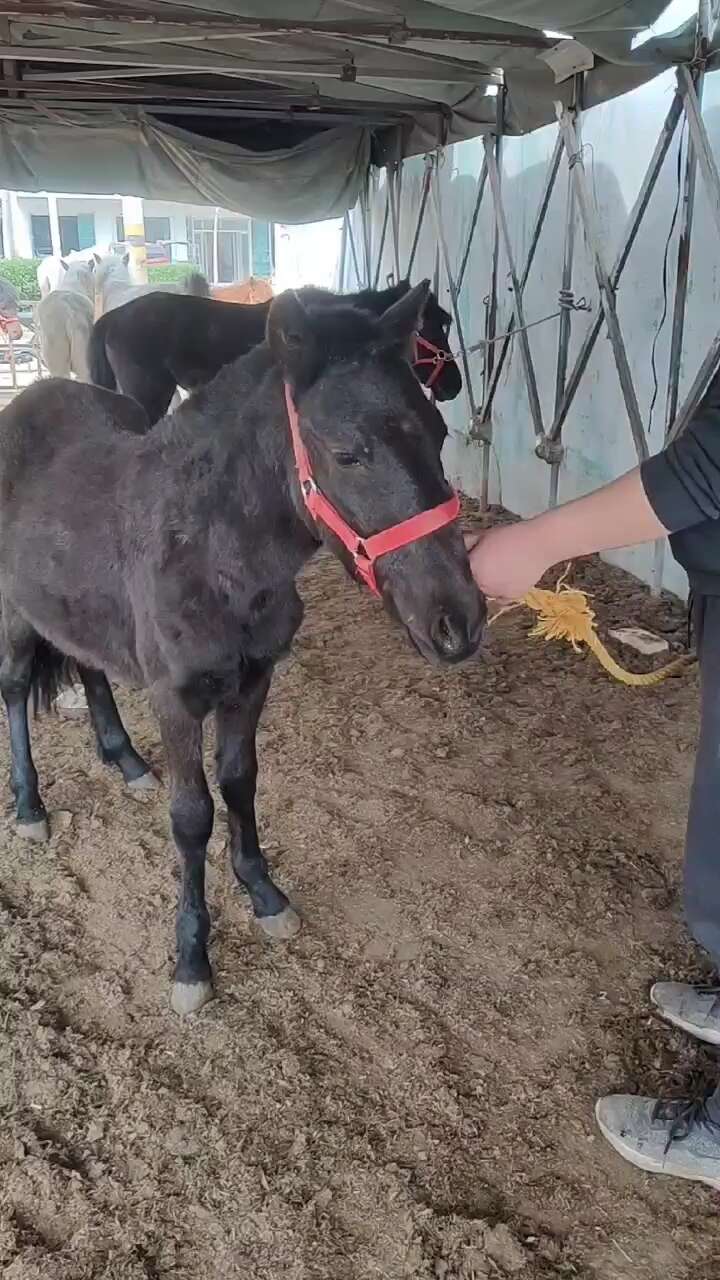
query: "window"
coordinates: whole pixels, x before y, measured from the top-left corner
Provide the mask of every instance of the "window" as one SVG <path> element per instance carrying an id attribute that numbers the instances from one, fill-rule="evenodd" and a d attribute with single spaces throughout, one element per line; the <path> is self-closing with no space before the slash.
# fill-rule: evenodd
<path id="1" fill-rule="evenodd" d="M 251 274 L 250 220 L 246 217 L 229 215 L 217 217 L 217 242 L 214 216 L 188 219 L 188 236 L 192 249 L 192 257 L 201 272 L 214 283 L 229 283 L 248 279 Z"/>
<path id="2" fill-rule="evenodd" d="M 92 246 L 95 242 L 95 222 L 93 214 L 80 214 L 76 215 L 59 215 L 61 253 L 65 254 Z M 53 255 L 49 215 L 33 215 L 31 217 L 31 228 L 34 256 L 43 257 Z"/>
<path id="3" fill-rule="evenodd" d="M 31 217 L 31 228 L 33 248 L 33 255 L 38 258 L 52 255 L 52 248 L 49 215 L 33 215 Z"/>
<path id="4" fill-rule="evenodd" d="M 155 243 L 171 240 L 171 225 L 169 217 L 145 217 L 144 222 L 146 243 Z"/>

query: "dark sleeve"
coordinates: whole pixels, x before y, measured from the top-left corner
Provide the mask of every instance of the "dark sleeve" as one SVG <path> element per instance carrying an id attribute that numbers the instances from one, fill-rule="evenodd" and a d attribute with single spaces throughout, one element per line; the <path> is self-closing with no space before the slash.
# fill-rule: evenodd
<path id="1" fill-rule="evenodd" d="M 641 477 L 646 495 L 656 515 L 668 532 L 676 533 L 705 521 L 720 518 L 720 396 L 709 393 L 681 436 L 662 452 L 650 458 L 641 465 Z"/>

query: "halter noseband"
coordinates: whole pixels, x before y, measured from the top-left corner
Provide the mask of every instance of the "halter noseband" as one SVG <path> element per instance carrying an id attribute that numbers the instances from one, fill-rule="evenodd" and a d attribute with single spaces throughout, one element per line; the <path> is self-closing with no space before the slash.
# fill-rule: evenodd
<path id="1" fill-rule="evenodd" d="M 327 527 L 339 540 L 349 553 L 358 574 L 375 596 L 382 598 L 375 575 L 375 563 L 381 556 L 410 544 L 429 535 L 455 520 L 460 512 L 460 503 L 457 494 L 438 506 L 417 514 L 380 532 L 364 538 L 349 525 L 329 500 L 318 488 L 313 476 L 309 456 L 301 437 L 298 414 L 290 388 L 285 383 L 285 398 L 296 467 L 305 506 L 313 519 Z"/>
<path id="2" fill-rule="evenodd" d="M 423 366 L 431 365 L 431 372 L 429 376 L 423 383 L 426 389 L 430 390 L 441 375 L 445 365 L 449 363 L 455 363 L 455 356 L 450 352 L 444 350 L 420 334 L 416 332 L 413 364 L 413 368 L 417 369 Z M 424 356 L 420 354 L 421 349 L 426 351 L 430 354 Z"/>

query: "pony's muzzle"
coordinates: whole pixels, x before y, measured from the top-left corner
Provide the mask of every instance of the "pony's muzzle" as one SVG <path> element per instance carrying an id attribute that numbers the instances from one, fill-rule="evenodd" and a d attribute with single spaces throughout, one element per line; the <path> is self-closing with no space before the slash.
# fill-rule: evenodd
<path id="1" fill-rule="evenodd" d="M 486 617 L 485 608 L 479 603 L 477 610 L 470 615 L 445 607 L 438 611 L 429 626 L 429 637 L 437 658 L 446 663 L 455 663 L 465 661 L 476 653 L 481 643 Z"/>

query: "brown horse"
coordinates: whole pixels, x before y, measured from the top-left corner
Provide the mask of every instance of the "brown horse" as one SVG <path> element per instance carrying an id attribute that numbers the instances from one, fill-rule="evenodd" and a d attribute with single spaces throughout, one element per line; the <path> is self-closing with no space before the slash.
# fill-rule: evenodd
<path id="1" fill-rule="evenodd" d="M 216 300 L 247 305 L 253 305 L 270 302 L 274 295 L 269 281 L 251 275 L 247 280 L 234 282 L 230 284 L 217 285 L 210 288 L 210 296 Z"/>
<path id="2" fill-rule="evenodd" d="M 0 687 L 9 721 L 17 831 L 33 838 L 47 838 L 48 826 L 31 752 L 27 712 L 30 692 L 48 695 L 68 656 L 78 664 L 102 757 L 119 767 L 127 784 L 142 785 L 151 775 L 122 726 L 106 675 L 147 688 L 160 725 L 168 773 L 172 827 L 181 867 L 173 1007 L 182 1014 L 198 1010 L 213 994 L 207 943 L 211 924 L 205 901 L 205 854 L 213 823 L 213 804 L 203 769 L 202 724 L 211 711 L 215 716 L 219 787 L 228 812 L 233 872 L 248 893 L 259 924 L 271 938 L 289 938 L 299 927 L 298 917 L 270 876 L 255 827 L 256 730 L 276 663 L 288 650 L 304 613 L 294 579 L 322 541 L 386 603 L 424 657 L 449 664 L 472 656 L 480 645 L 485 606 L 473 582 L 452 496 L 440 463 L 443 422 L 410 370 L 408 356 L 427 294 L 427 282 L 408 293 L 378 319 L 341 301 L 304 304 L 296 293 L 283 294 L 271 304 L 267 341 L 225 369 L 164 422 L 143 435 L 142 410 L 131 400 L 82 383 L 52 378 L 23 391 L 0 416 L 0 589 L 3 641 Z"/>

